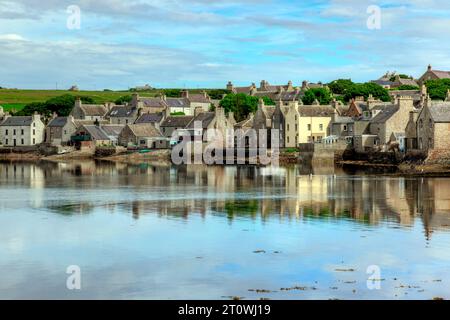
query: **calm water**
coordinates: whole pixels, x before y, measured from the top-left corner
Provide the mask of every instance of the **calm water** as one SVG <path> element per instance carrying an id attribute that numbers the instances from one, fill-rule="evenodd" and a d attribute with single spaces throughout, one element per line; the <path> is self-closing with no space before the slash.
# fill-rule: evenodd
<path id="1" fill-rule="evenodd" d="M 284 299 L 431 299 L 435 297 L 450 298 L 450 178 L 408 178 L 347 174 L 330 169 L 309 170 L 295 167 L 274 169 L 247 167 L 177 167 L 113 164 L 98 164 L 89 162 L 78 164 L 0 164 L 0 298 L 127 299 L 226 299 L 232 297 Z M 81 290 L 71 291 L 66 288 L 68 265 L 78 265 L 81 269 Z M 380 284 L 380 290 L 369 290 L 367 286 L 367 267 L 377 265 L 381 272 L 374 284 Z"/>

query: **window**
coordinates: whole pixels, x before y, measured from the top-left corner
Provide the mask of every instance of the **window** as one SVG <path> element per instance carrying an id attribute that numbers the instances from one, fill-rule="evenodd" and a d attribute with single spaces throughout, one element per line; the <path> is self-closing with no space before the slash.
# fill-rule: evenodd
<path id="1" fill-rule="evenodd" d="M 296 133 L 298 130 L 298 125 L 296 123 L 295 128 Z"/>
<path id="2" fill-rule="evenodd" d="M 9 144 L 9 140 L 7 138 L 5 144 L 8 145 Z"/>
<path id="3" fill-rule="evenodd" d="M 33 127 L 36 127 L 36 123 L 33 123 Z"/>
<path id="4" fill-rule="evenodd" d="M 319 130 L 322 131 L 323 131 L 323 124 L 320 124 L 319 126 Z"/>
<path id="5" fill-rule="evenodd" d="M 289 143 L 290 142 L 289 135 L 287 138 L 287 142 Z"/>
<path id="6" fill-rule="evenodd" d="M 33 145 L 36 144 L 35 139 L 34 137 L 33 140 Z"/>
<path id="7" fill-rule="evenodd" d="M 8 135 L 8 129 L 5 130 L 5 135 Z"/>
<path id="8" fill-rule="evenodd" d="M 64 134 L 66 135 L 67 134 L 67 130 L 64 130 Z"/>
<path id="9" fill-rule="evenodd" d="M 290 129 L 290 127 L 288 123 L 287 125 L 287 131 L 291 130 Z"/>
<path id="10" fill-rule="evenodd" d="M 24 135 L 24 129 L 21 129 L 21 135 Z"/>
<path id="11" fill-rule="evenodd" d="M 13 130 L 13 135 L 16 135 L 16 129 Z"/>
<path id="12" fill-rule="evenodd" d="M 33 135 L 35 135 L 35 129 L 33 129 Z"/>
<path id="13" fill-rule="evenodd" d="M 24 139 L 21 139 L 21 144 L 24 145 Z"/>
<path id="14" fill-rule="evenodd" d="M 126 120 L 126 124 L 128 124 L 129 120 L 127 118 Z"/>
<path id="15" fill-rule="evenodd" d="M 343 131 L 347 131 L 347 126 L 345 124 L 343 127 Z"/>
<path id="16" fill-rule="evenodd" d="M 310 131 L 311 131 L 311 124 L 308 124 L 307 126 L 307 130 Z"/>

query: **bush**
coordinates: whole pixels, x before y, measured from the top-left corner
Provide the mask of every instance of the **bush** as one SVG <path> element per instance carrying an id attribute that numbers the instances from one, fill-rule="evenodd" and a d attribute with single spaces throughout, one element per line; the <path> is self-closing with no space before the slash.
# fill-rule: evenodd
<path id="1" fill-rule="evenodd" d="M 347 91 L 344 96 L 344 101 L 347 102 L 356 97 L 363 96 L 367 99 L 371 95 L 376 99 L 380 99 L 381 101 L 388 102 L 392 100 L 389 94 L 388 90 L 377 84 L 373 83 L 362 83 L 360 84 L 353 84 Z"/>
<path id="2" fill-rule="evenodd" d="M 331 103 L 332 97 L 330 91 L 325 88 L 314 88 L 306 91 L 304 96 L 302 99 L 303 104 L 308 105 L 312 105 L 315 101 L 317 99 L 321 105 L 327 105 Z"/>

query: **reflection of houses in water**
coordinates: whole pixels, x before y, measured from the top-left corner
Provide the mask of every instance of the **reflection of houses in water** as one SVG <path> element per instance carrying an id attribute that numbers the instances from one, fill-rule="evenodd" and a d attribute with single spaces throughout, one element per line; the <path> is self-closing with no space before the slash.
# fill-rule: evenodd
<path id="1" fill-rule="evenodd" d="M 0 163 L 0 187 L 3 185 L 24 185 L 30 187 L 30 199 L 26 199 L 24 194 L 19 195 L 25 201 L 29 200 L 33 207 L 38 207 L 42 205 L 44 188 L 45 186 L 45 177 L 44 172 L 41 167 L 36 164 L 20 162 L 13 162 L 9 163 Z"/>
<path id="2" fill-rule="evenodd" d="M 30 164 L 26 163 L 1 163 L 0 168 L 0 186 L 17 184 L 30 186 L 30 200 L 34 206 L 41 206 L 47 188 L 73 188 L 91 192 L 99 188 L 103 190 L 124 188 L 133 195 L 130 199 L 103 204 L 103 210 L 114 212 L 118 209 L 129 213 L 136 218 L 144 214 L 155 214 L 185 219 L 192 215 L 224 215 L 230 220 L 236 218 L 255 219 L 273 217 L 300 219 L 317 219 L 321 218 L 346 219 L 369 224 L 376 224 L 383 221 L 391 221 L 410 227 L 421 218 L 427 237 L 437 228 L 448 228 L 450 224 L 450 178 L 409 178 L 382 176 L 343 175 L 333 168 L 314 168 L 314 175 L 305 174 L 301 167 L 275 168 L 259 168 L 255 166 L 210 166 L 198 165 L 174 167 L 164 165 L 158 166 L 146 164 L 130 165 L 120 163 L 87 161 L 79 162 Z M 90 199 L 86 202 L 76 205 L 46 204 L 52 209 L 65 213 L 87 213 L 99 205 Z"/>

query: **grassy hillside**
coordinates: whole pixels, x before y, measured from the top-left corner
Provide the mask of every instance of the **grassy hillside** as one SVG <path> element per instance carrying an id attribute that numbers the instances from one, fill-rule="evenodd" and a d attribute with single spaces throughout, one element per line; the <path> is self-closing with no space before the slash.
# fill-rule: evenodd
<path id="1" fill-rule="evenodd" d="M 107 102 L 112 102 L 122 96 L 132 94 L 128 91 L 76 91 L 78 92 L 62 90 L 26 90 L 4 89 L 0 89 L 0 105 L 9 104 L 27 104 L 33 102 L 44 102 L 50 98 L 67 94 L 78 96 L 88 96 L 94 99 L 96 103 L 101 104 Z M 139 93 L 144 96 L 149 96 L 156 95 L 157 91 L 153 92 Z"/>
<path id="2" fill-rule="evenodd" d="M 45 102 L 51 98 L 67 94 L 75 96 L 88 97 L 93 98 L 96 104 L 102 104 L 108 102 L 114 102 L 119 98 L 126 95 L 131 95 L 133 91 L 78 91 L 56 90 L 32 90 L 10 89 L 0 89 L 0 105 L 7 111 L 19 111 L 27 104 L 35 102 Z M 140 96 L 148 96 L 150 97 L 159 95 L 164 90 L 159 90 L 155 89 L 150 91 L 138 92 Z M 172 96 L 178 94 L 181 89 L 163 89 L 167 92 L 168 96 Z M 205 90 L 212 95 L 212 97 L 217 99 L 217 96 L 222 94 L 222 92 L 217 93 L 218 90 Z M 204 89 L 188 89 L 192 93 L 198 93 Z"/>

